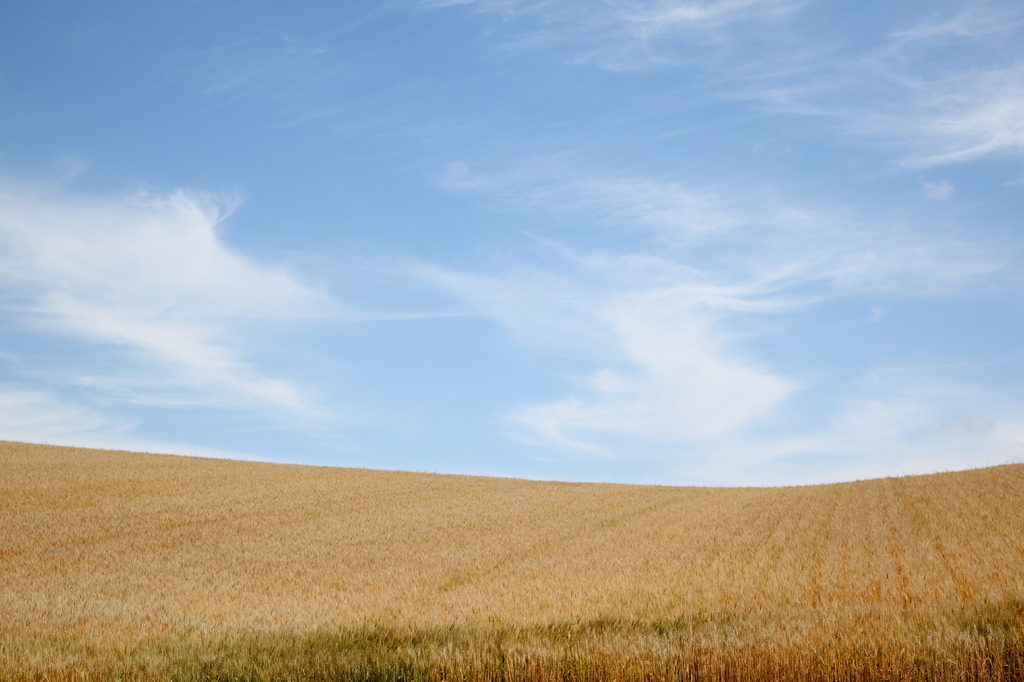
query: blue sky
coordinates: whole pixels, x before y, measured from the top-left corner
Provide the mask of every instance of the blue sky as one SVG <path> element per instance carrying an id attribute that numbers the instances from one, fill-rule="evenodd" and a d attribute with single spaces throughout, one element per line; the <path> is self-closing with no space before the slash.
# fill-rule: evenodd
<path id="1" fill-rule="evenodd" d="M 757 0 L 398 0 L 379 2 L 40 2 L 0 8 L 0 439 L 323 464 L 552 479 L 712 485 L 809 483 L 964 468 L 1024 460 L 1024 162 L 1024 6 L 1017 2 Z"/>

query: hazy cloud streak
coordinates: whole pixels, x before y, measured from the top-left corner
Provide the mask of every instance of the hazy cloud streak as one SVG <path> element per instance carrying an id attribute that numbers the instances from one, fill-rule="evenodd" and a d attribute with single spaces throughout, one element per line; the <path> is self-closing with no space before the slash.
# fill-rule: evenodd
<path id="1" fill-rule="evenodd" d="M 32 331 L 101 342 L 135 353 L 135 361 L 162 376 L 151 388 L 158 391 L 168 383 L 191 392 L 195 400 L 256 409 L 282 410 L 295 415 L 313 415 L 318 409 L 289 381 L 267 377 L 240 357 L 232 326 L 246 320 L 299 318 L 326 314 L 334 305 L 326 295 L 300 284 L 285 272 L 254 264 L 225 247 L 215 231 L 232 206 L 208 195 L 179 191 L 169 195 L 91 196 L 58 189 L 21 186 L 0 189 L 0 276 L 5 292 L 2 302 L 5 316 L 15 325 Z M 138 373 L 128 383 L 137 387 Z M 137 398 L 145 401 L 144 389 Z"/>
<path id="2" fill-rule="evenodd" d="M 807 0 L 712 0 L 705 2 L 670 0 L 620 0 L 598 3 L 579 2 L 572 0 L 423 0 L 422 6 L 436 8 L 462 6 L 500 17 L 506 30 L 500 32 L 499 44 L 502 49 L 513 51 L 558 50 L 570 62 L 589 64 L 613 71 L 636 71 L 673 63 L 694 46 L 706 48 L 719 41 L 725 31 L 736 25 L 779 19 L 807 4 Z"/>
<path id="3" fill-rule="evenodd" d="M 536 261 L 548 266 L 503 265 L 502 274 L 459 273 L 438 268 L 420 268 L 417 273 L 505 325 L 523 343 L 598 366 L 588 374 L 571 378 L 572 395 L 554 401 L 523 406 L 510 411 L 508 420 L 537 440 L 565 449 L 606 456 L 614 454 L 614 447 L 603 445 L 604 436 L 624 436 L 645 441 L 689 443 L 736 435 L 776 411 L 802 385 L 742 348 L 765 318 L 844 296 L 863 294 L 943 296 L 987 278 L 1007 263 L 995 246 L 968 241 L 957 235 L 917 229 L 843 209 L 800 206 L 748 187 L 733 188 L 732 195 L 745 197 L 741 206 L 705 189 L 642 176 L 616 178 L 589 176 L 544 160 L 532 160 L 505 170 L 475 174 L 466 163 L 451 164 L 442 181 L 450 190 L 479 193 L 531 213 L 574 216 L 584 230 L 596 219 L 603 229 L 654 235 L 654 242 L 631 253 L 607 253 L 540 239 Z M 558 233 L 572 242 L 573 232 L 562 227 Z"/>

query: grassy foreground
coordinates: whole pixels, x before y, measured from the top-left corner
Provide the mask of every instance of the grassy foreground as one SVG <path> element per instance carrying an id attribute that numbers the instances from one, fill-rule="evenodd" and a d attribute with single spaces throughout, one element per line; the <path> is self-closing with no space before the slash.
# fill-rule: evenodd
<path id="1" fill-rule="evenodd" d="M 102 643 L 82 636 L 12 636 L 3 640 L 4 680 L 290 680 L 480 680 L 497 681 L 568 680 L 588 681 L 627 680 L 1024 680 L 1024 605 L 1018 603 L 986 608 L 941 622 L 919 622 L 899 633 L 882 621 L 854 633 L 822 632 L 791 638 L 788 625 L 769 624 L 769 631 L 696 617 L 669 623 L 643 623 L 607 620 L 521 629 L 514 627 L 418 629 L 381 626 L 301 634 L 287 631 L 243 632 L 210 638 L 192 635 L 128 637 Z"/>
<path id="2" fill-rule="evenodd" d="M 555 483 L 265 464 L 0 443 L 0 680 L 178 679 L 183 680 L 656 680 L 1022 680 L 1024 674 L 1024 465 L 1010 465 L 966 472 L 831 485 L 765 489 L 712 489 Z"/>

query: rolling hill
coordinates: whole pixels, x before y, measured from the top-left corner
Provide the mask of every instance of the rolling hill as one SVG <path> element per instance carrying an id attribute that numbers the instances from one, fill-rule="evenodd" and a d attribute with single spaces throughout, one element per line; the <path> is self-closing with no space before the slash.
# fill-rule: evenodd
<path id="1" fill-rule="evenodd" d="M 1024 674 L 1024 464 L 959 472 L 814 486 L 770 488 L 698 488 L 550 482 L 243 462 L 0 442 L 0 679 L 571 679 L 1021 679 Z"/>

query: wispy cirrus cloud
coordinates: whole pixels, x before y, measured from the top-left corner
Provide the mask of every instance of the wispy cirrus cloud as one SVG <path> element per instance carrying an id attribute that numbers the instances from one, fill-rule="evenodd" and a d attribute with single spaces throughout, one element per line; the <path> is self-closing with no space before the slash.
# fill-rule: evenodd
<path id="1" fill-rule="evenodd" d="M 705 444 L 719 456 L 698 462 L 684 461 L 678 474 L 712 484 L 731 482 L 751 485 L 813 483 L 826 475 L 832 480 L 849 480 L 928 473 L 1024 461 L 1024 428 L 1019 397 L 958 381 L 917 376 L 900 376 L 905 373 L 875 367 L 862 380 L 821 424 L 804 426 L 793 433 L 728 434 Z"/>
<path id="2" fill-rule="evenodd" d="M 590 370 L 567 374 L 568 396 L 509 409 L 506 422 L 526 441 L 597 456 L 621 453 L 621 439 L 688 445 L 727 441 L 777 416 L 790 398 L 812 389 L 803 378 L 789 375 L 752 350 L 753 339 L 784 324 L 786 314 L 852 296 L 945 297 L 980 287 L 1012 261 L 1000 245 L 963 234 L 847 207 L 805 204 L 753 186 L 709 187 L 649 176 L 604 176 L 582 171 L 559 159 L 530 159 L 507 168 L 476 172 L 465 161 L 450 165 L 441 180 L 448 190 L 481 195 L 519 212 L 554 218 L 556 238 L 538 238 L 528 266 L 518 261 L 492 264 L 499 272 L 463 272 L 421 265 L 415 273 L 504 325 L 521 343 L 592 366 Z M 818 441 L 796 439 L 780 444 L 774 456 L 781 459 L 839 442 L 830 439 L 858 420 L 832 425 Z M 595 228 L 621 236 L 616 249 L 576 246 Z M 754 467 L 757 459 L 735 458 Z"/>
<path id="3" fill-rule="evenodd" d="M 792 29 L 790 41 L 774 42 L 763 24 L 795 17 L 811 3 L 780 0 L 723 0 L 716 2 L 637 1 L 595 4 L 574 2 L 508 2 L 479 0 L 463 2 L 425 2 L 426 6 L 463 5 L 503 19 L 490 38 L 507 49 L 545 51 L 558 60 L 615 71 L 635 71 L 657 66 L 713 77 L 713 84 L 699 78 L 687 82 L 686 99 L 758 102 L 772 111 L 812 119 L 854 137 L 872 139 L 898 154 L 901 165 L 920 168 L 968 162 L 991 156 L 1020 156 L 1024 150 L 1024 63 L 1018 46 L 1024 38 L 1024 13 L 1018 4 L 1006 2 L 966 3 L 936 19 L 891 27 L 861 44 L 834 44 L 830 33 L 809 34 L 807 25 Z"/>
<path id="4" fill-rule="evenodd" d="M 185 443 L 142 439 L 131 435 L 135 424 L 129 420 L 112 418 L 95 409 L 63 400 L 50 392 L 34 388 L 0 383 L 0 439 L 56 445 L 209 457 L 253 460 L 259 458 L 249 454 Z"/>
<path id="5" fill-rule="evenodd" d="M 666 289 L 610 295 L 595 312 L 595 321 L 603 326 L 602 332 L 613 339 L 621 355 L 617 367 L 602 367 L 578 383 L 579 392 L 574 397 L 519 408 L 509 415 L 510 420 L 543 436 L 553 443 L 571 444 L 578 434 L 617 434 L 663 441 L 686 441 L 726 432 L 764 416 L 797 388 L 797 384 L 740 352 L 730 349 L 730 336 L 716 325 L 720 310 L 708 310 L 697 302 L 685 286 Z"/>
<path id="6" fill-rule="evenodd" d="M 542 157 L 518 162 L 510 167 L 494 170 L 475 171 L 464 161 L 454 162 L 447 167 L 442 178 L 442 187 L 453 190 L 486 194 L 492 198 L 512 202 L 521 208 L 588 214 L 595 217 L 602 223 L 619 226 L 632 225 L 639 229 L 673 234 L 680 238 L 739 226 L 735 207 L 730 207 L 710 189 L 696 190 L 681 183 L 636 176 L 582 174 L 558 159 Z"/>
<path id="7" fill-rule="evenodd" d="M 971 2 L 961 4 L 961 8 L 950 16 L 922 21 L 910 27 L 901 29 L 892 33 L 892 48 L 903 51 L 921 46 L 929 46 L 939 43 L 962 40 L 991 42 L 1012 39 L 1015 33 L 1024 27 L 1024 17 L 1016 3 L 984 2 Z"/>
<path id="8" fill-rule="evenodd" d="M 924 168 L 969 162 L 988 157 L 1018 157 L 1024 154 L 1024 89 L 1024 61 L 1005 67 L 981 67 L 953 70 L 933 77 L 909 76 L 891 66 L 880 68 L 880 77 L 890 80 L 892 94 L 887 104 L 868 109 L 857 107 L 832 108 L 826 103 L 816 104 L 818 112 L 843 119 L 848 134 L 877 139 L 902 153 L 901 164 L 913 168 Z"/>
<path id="9" fill-rule="evenodd" d="M 599 3 L 583 3 L 570 0 L 423 0 L 421 5 L 434 8 L 462 6 L 500 17 L 507 30 L 499 33 L 501 49 L 515 51 L 556 50 L 567 61 L 595 66 L 614 71 L 634 71 L 687 61 L 688 50 L 696 45 L 704 49 L 722 41 L 729 27 L 780 19 L 807 4 L 807 0 L 713 0 L 702 2 L 687 0 L 621 0 Z"/>
<path id="10" fill-rule="evenodd" d="M 904 135 L 906 139 L 916 142 L 918 148 L 903 159 L 906 164 L 917 167 L 925 167 L 960 163 L 994 155 L 1024 156 L 1024 85 L 1024 61 L 1007 68 L 958 73 L 938 83 L 917 84 L 912 87 L 913 97 L 922 115 L 916 126 L 904 119 L 894 119 L 888 127 L 893 135 Z"/>
<path id="11" fill-rule="evenodd" d="M 970 3 L 950 16 L 892 31 L 870 46 L 846 51 L 818 51 L 802 60 L 766 61 L 765 65 L 738 69 L 741 78 L 726 86 L 726 95 L 759 100 L 779 112 L 840 122 L 840 127 L 851 136 L 874 139 L 899 154 L 899 163 L 915 169 L 968 162 L 988 157 L 1019 157 L 1024 151 L 1024 62 L 1019 46 L 1024 36 L 1024 12 L 1017 3 Z"/>
<path id="12" fill-rule="evenodd" d="M 612 452 L 600 444 L 600 434 L 616 434 L 634 438 L 673 441 L 721 433 L 766 413 L 795 388 L 793 383 L 730 348 L 733 336 L 718 324 L 728 312 L 769 310 L 784 303 L 758 299 L 758 286 L 715 286 L 699 276 L 686 277 L 675 264 L 651 257 L 589 256 L 563 264 L 575 274 L 526 268 L 500 276 L 476 275 L 420 266 L 416 275 L 442 288 L 508 328 L 521 342 L 598 366 L 594 371 L 568 379 L 574 389 L 572 397 L 516 408 L 507 415 L 508 423 L 524 438 L 586 453 L 608 455 Z M 674 284 L 659 281 L 675 269 Z"/>
<path id="13" fill-rule="evenodd" d="M 244 358 L 239 328 L 256 321 L 306 318 L 327 315 L 336 307 L 328 295 L 300 283 L 282 269 L 254 263 L 226 246 L 216 231 L 235 203 L 207 194 L 181 190 L 168 194 L 93 195 L 61 188 L 6 184 L 0 190 L 0 309 L 9 329 L 92 345 L 96 362 L 81 364 L 70 372 L 86 383 L 128 394 L 130 401 L 210 405 L 309 417 L 321 411 L 303 390 L 286 379 L 269 376 Z M 124 371 L 113 370 L 99 358 L 119 357 Z"/>
<path id="14" fill-rule="evenodd" d="M 921 184 L 926 197 L 934 201 L 946 201 L 953 195 L 955 188 L 949 181 L 943 180 L 936 182 L 930 182 L 922 180 Z"/>
<path id="15" fill-rule="evenodd" d="M 542 157 L 518 161 L 504 168 L 476 171 L 464 160 L 450 164 L 441 178 L 442 186 L 450 190 L 480 195 L 516 211 L 559 217 L 559 232 L 565 238 L 580 238 L 597 231 L 650 240 L 640 248 L 655 250 L 660 257 L 654 271 L 664 273 L 666 264 L 673 264 L 669 281 L 680 272 L 699 273 L 718 284 L 757 283 L 763 293 L 776 293 L 815 281 L 845 291 L 941 295 L 967 287 L 1008 264 L 1009 255 L 1000 244 L 977 239 L 955 229 L 914 223 L 897 214 L 869 213 L 852 207 L 787 198 L 774 189 L 755 184 L 701 184 L 650 175 L 593 173 L 554 158 Z M 630 259 L 644 251 L 627 254 Z M 948 191 L 940 184 L 935 191 Z"/>
<path id="16" fill-rule="evenodd" d="M 0 438 L 8 440 L 22 440 L 39 442 L 56 443 L 100 432 L 108 432 L 113 429 L 111 421 L 95 411 L 79 406 L 66 404 L 41 390 L 0 384 Z"/>

